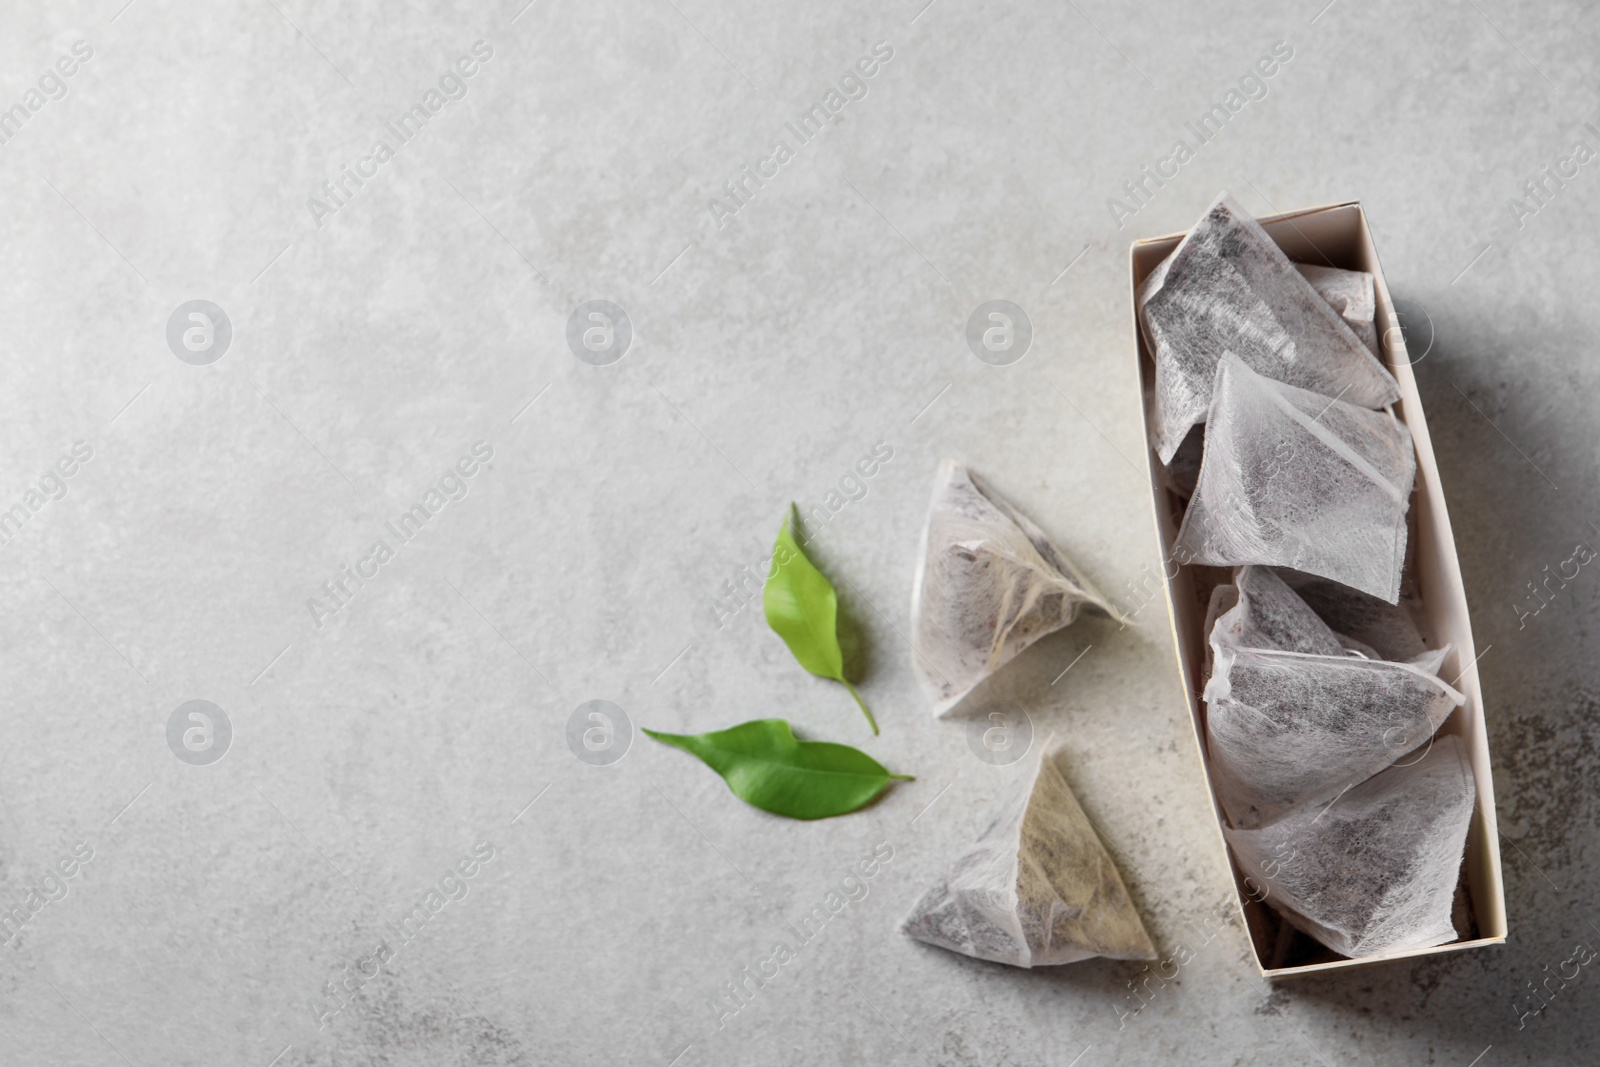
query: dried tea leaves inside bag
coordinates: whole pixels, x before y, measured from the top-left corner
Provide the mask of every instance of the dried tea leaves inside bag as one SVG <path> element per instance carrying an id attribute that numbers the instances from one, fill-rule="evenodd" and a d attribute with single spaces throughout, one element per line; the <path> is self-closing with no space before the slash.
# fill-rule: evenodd
<path id="1" fill-rule="evenodd" d="M 1417 464 L 1409 430 L 1396 418 L 1265 378 L 1228 353 L 1218 363 L 1200 477 L 1174 542 L 1173 557 L 1180 562 L 1224 566 L 1259 564 L 1285 566 L 1337 581 L 1395 604 L 1398 600 L 1407 534 L 1405 521 Z"/>
<path id="2" fill-rule="evenodd" d="M 1265 900 L 1294 925 L 1333 950 L 1351 958 L 1438 946 L 1458 937 L 1450 916 L 1475 800 L 1475 787 L 1464 744 L 1456 736 L 1439 737 L 1422 758 L 1412 757 L 1349 790 L 1326 808 L 1297 812 L 1259 830 L 1224 830 L 1242 871 L 1266 889 Z"/>
<path id="3" fill-rule="evenodd" d="M 1109 616 L 1109 605 L 1038 528 L 960 464 L 948 459 L 941 462 L 923 537 L 913 589 L 911 641 L 918 673 L 935 703 L 935 715 L 944 716 L 987 677 L 1039 639 L 1074 622 L 1082 608 Z"/>
<path id="4" fill-rule="evenodd" d="M 1169 463 L 1190 427 L 1207 419 L 1218 356 L 1229 350 L 1260 374 L 1360 406 L 1377 409 L 1400 398 L 1395 380 L 1362 341 L 1249 214 L 1224 193 L 1176 248 L 1142 283 L 1137 298 L 1141 326 L 1156 363 L 1153 445 L 1163 463 Z"/>
<path id="5" fill-rule="evenodd" d="M 1207 751 L 1217 796 L 1234 827 L 1252 828 L 1277 820 L 1289 812 L 1317 808 L 1427 743 L 1464 696 L 1435 675 L 1442 651 L 1411 664 L 1376 660 L 1348 653 L 1337 636 L 1280 578 L 1265 568 L 1245 567 L 1235 573 L 1235 585 L 1218 587 L 1213 596 L 1214 623 L 1209 630 L 1213 672 L 1205 690 Z"/>
<path id="6" fill-rule="evenodd" d="M 925 894 L 901 929 L 913 938 L 969 956 L 1022 967 L 1064 964 L 1100 955 L 1118 959 L 1155 959 L 1156 951 L 1101 840 L 1049 756 L 1035 754 L 1030 770 L 1012 787 L 992 825 L 950 867 L 944 881 Z"/>

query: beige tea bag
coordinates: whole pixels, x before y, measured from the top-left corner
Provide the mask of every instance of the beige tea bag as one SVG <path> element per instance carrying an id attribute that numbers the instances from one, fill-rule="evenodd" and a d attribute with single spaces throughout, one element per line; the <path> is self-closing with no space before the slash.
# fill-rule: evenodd
<path id="1" fill-rule="evenodd" d="M 1353 958 L 1438 946 L 1458 937 L 1450 916 L 1475 800 L 1475 786 L 1463 743 L 1455 736 L 1438 737 L 1422 757 L 1413 756 L 1344 793 L 1324 809 L 1301 810 L 1259 830 L 1223 830 L 1243 872 L 1265 890 L 1264 902 L 1276 908 L 1290 923 L 1340 954 Z"/>
<path id="2" fill-rule="evenodd" d="M 1266 568 L 1244 567 L 1235 572 L 1234 584 L 1221 586 L 1213 593 L 1210 638 L 1213 671 L 1205 689 L 1207 753 L 1217 797 L 1234 828 L 1252 828 L 1276 821 L 1290 812 L 1316 808 L 1425 745 L 1465 697 L 1435 675 L 1447 650 L 1429 653 L 1410 663 L 1375 660 L 1352 650 L 1279 578 Z"/>
<path id="3" fill-rule="evenodd" d="M 1407 534 L 1405 522 L 1417 464 L 1408 428 L 1392 416 L 1262 377 L 1229 353 L 1218 362 L 1200 474 L 1171 552 L 1177 562 L 1224 566 L 1259 564 L 1289 567 L 1336 581 L 1393 603 L 1398 601 Z"/>
<path id="4" fill-rule="evenodd" d="M 1326 266 L 1296 263 L 1296 268 L 1315 290 L 1339 315 L 1370 351 L 1381 358 L 1375 324 L 1376 301 L 1374 275 L 1364 271 L 1352 271 Z"/>
<path id="5" fill-rule="evenodd" d="M 1066 964 L 1098 955 L 1118 959 L 1155 959 L 1157 954 L 1113 862 L 1049 755 L 1034 754 L 1029 772 L 1016 781 L 991 825 L 971 847 L 951 864 L 944 882 L 925 894 L 901 929 L 915 939 L 973 957 L 1023 967 Z"/>
<path id="6" fill-rule="evenodd" d="M 1156 365 L 1152 444 L 1163 463 L 1169 463 L 1191 427 L 1207 419 L 1218 357 L 1229 350 L 1255 371 L 1278 380 L 1362 407 L 1379 408 L 1399 399 L 1397 383 L 1370 350 L 1246 211 L 1224 193 L 1175 249 L 1143 282 L 1137 294 L 1140 324 Z"/>
<path id="7" fill-rule="evenodd" d="M 939 716 L 945 716 L 985 678 L 1039 639 L 1074 622 L 1081 609 L 1111 616 L 1107 602 L 1035 525 L 960 464 L 947 459 L 940 463 L 913 584 L 911 641 L 917 670 Z"/>

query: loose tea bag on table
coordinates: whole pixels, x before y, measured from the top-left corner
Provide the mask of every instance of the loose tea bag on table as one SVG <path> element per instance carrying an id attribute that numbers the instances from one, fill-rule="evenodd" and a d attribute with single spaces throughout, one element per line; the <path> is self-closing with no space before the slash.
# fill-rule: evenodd
<path id="1" fill-rule="evenodd" d="M 943 882 L 925 894 L 901 928 L 914 939 L 981 959 L 1023 967 L 1065 964 L 1099 955 L 1119 959 L 1155 959 L 1157 954 L 1109 854 L 1048 754 L 1034 754 L 1030 770 L 1013 785 L 993 822 L 974 844 L 952 863 Z"/>
<path id="2" fill-rule="evenodd" d="M 1393 767 L 1346 792 L 1325 809 L 1300 810 L 1260 830 L 1223 830 L 1242 870 L 1267 891 L 1264 900 L 1294 925 L 1335 951 L 1352 958 L 1441 945 L 1458 937 L 1450 916 L 1475 798 L 1475 787 L 1464 744 L 1455 736 L 1436 738 L 1427 754 Z"/>
<path id="3" fill-rule="evenodd" d="M 1417 461 L 1408 429 L 1396 418 L 1260 376 L 1230 353 L 1218 362 L 1201 471 L 1171 552 L 1177 561 L 1218 566 L 1261 564 L 1284 566 L 1324 577 L 1397 603 L 1405 555 L 1406 521 Z"/>
<path id="4" fill-rule="evenodd" d="M 960 464 L 946 458 L 939 466 L 936 490 L 925 526 L 913 588 L 911 641 L 918 672 L 935 703 L 935 715 L 944 716 L 987 677 L 1039 639 L 1074 622 L 1081 609 L 1111 616 L 1107 602 L 1035 525 Z"/>
<path id="5" fill-rule="evenodd" d="M 1375 660 L 1347 651 L 1340 639 L 1280 578 L 1264 567 L 1243 567 L 1235 572 L 1233 585 L 1219 586 L 1212 595 L 1210 635 L 1213 668 L 1205 690 L 1207 754 L 1218 798 L 1234 827 L 1251 828 L 1275 821 L 1291 811 L 1314 810 L 1425 744 L 1465 697 L 1435 675 L 1444 652 L 1427 654 L 1412 664 Z"/>
<path id="6" fill-rule="evenodd" d="M 1315 290 L 1338 314 L 1375 357 L 1380 355 L 1375 324 L 1376 301 L 1374 275 L 1364 271 L 1352 271 L 1326 266 L 1307 264 L 1296 264 L 1296 268 Z"/>
<path id="7" fill-rule="evenodd" d="M 1156 364 L 1152 444 L 1163 463 L 1169 463 L 1190 427 L 1207 419 L 1219 354 L 1230 350 L 1259 374 L 1362 407 L 1379 408 L 1400 398 L 1395 380 L 1362 341 L 1249 214 L 1224 193 L 1174 251 L 1142 282 L 1137 297 L 1140 323 Z"/>

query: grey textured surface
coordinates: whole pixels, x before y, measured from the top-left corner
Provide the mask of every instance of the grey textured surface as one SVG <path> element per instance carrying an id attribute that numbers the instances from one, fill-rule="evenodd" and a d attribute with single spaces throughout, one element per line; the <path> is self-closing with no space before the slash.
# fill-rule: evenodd
<path id="1" fill-rule="evenodd" d="M 16 907 L 79 842 L 94 855 L 0 952 L 0 1062 L 46 1064 L 938 1063 L 1501 1064 L 1593 1061 L 1597 976 L 1585 965 L 1533 1016 L 1527 988 L 1600 939 L 1594 574 L 1587 568 L 1535 615 L 1528 585 L 1597 537 L 1597 163 L 1517 217 L 1510 200 L 1581 141 L 1593 150 L 1599 28 L 1592 7 L 1481 0 L 1460 4 L 930 4 L 503 3 L 101 2 L 10 5 L 0 35 L 0 103 L 22 102 L 27 122 L 0 146 L 1 508 L 23 503 L 28 521 L 0 547 L 6 742 L 0 749 L 0 905 Z M 1457 532 L 1480 647 L 1505 848 L 1511 941 L 1504 947 L 1263 988 L 1231 923 L 1133 1017 L 1135 964 L 1099 961 L 1025 974 L 908 942 L 895 923 L 985 818 L 1010 769 L 980 763 L 959 727 L 933 721 L 915 688 L 903 634 L 915 545 L 937 458 L 960 457 L 1045 528 L 1110 596 L 1159 570 L 1143 476 L 1125 254 L 1130 239 L 1186 227 L 1224 187 L 1255 213 L 1360 197 L 1369 211 L 1390 285 L 1433 346 L 1417 368 Z M 1113 843 L 1155 941 L 1169 951 L 1232 892 L 1205 801 L 1163 619 L 1151 608 L 1127 631 L 1089 620 L 1031 650 L 1009 671 L 1087 811 Z M 690 757 L 640 738 L 610 767 L 580 762 L 565 742 L 569 713 L 589 699 L 614 700 L 638 726 L 699 731 L 776 713 L 918 776 L 863 813 L 814 824 L 785 823 L 744 806 Z M 805 674 L 749 607 L 717 629 L 711 600 L 767 554 L 784 503 L 821 501 L 879 441 L 894 454 L 813 543 L 863 638 L 862 689 L 884 728 L 872 739 L 844 691 Z M 494 50 L 453 100 L 319 226 L 307 204 L 480 39 Z M 494 458 L 320 628 L 306 606 L 481 439 Z M 738 1014 L 719 1020 L 708 1003 L 882 842 L 894 857 Z M 1121 227 L 1107 204 L 1281 40 L 1294 56 Z M 482 840 L 495 855 L 335 1016 L 316 1017 L 323 988 L 368 962 L 394 924 Z M 1033 320 L 1032 350 L 1010 367 L 979 362 L 962 337 L 971 310 L 991 298 L 1015 301 Z M 622 361 L 591 367 L 566 350 L 567 315 L 591 297 L 626 308 L 636 335 Z M 214 700 L 235 730 L 221 762 L 190 767 L 165 742 L 169 714 L 187 699 Z M 219 304 L 234 325 L 223 359 L 193 367 L 167 349 L 167 317 L 193 297 Z M 882 40 L 894 51 L 835 126 L 801 146 L 784 128 Z M 721 227 L 707 202 L 782 136 L 795 156 Z M 94 456 L 33 513 L 25 493 L 79 440 Z M 94 50 L 57 100 L 25 95 L 79 39 Z"/>

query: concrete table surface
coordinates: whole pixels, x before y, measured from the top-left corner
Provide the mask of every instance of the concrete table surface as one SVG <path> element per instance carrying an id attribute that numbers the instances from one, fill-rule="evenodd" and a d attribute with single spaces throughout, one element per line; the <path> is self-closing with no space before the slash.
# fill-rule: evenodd
<path id="1" fill-rule="evenodd" d="M 0 404 L 0 683 L 7 731 L 0 755 L 0 1062 L 30 1065 L 643 1064 L 1514 1064 L 1591 1062 L 1600 1050 L 1592 945 L 1598 944 L 1596 577 L 1588 571 L 1541 600 L 1531 586 L 1599 535 L 1597 387 L 1600 19 L 1584 4 L 1157 3 L 722 4 L 701 0 L 316 5 L 300 0 L 12 4 L 0 33 Z M 1100 960 L 1030 973 L 977 962 L 906 940 L 896 925 L 1021 769 L 979 760 L 962 726 L 932 720 L 905 639 L 914 550 L 938 459 L 952 455 L 986 476 L 1125 607 L 1160 566 L 1145 481 L 1125 268 L 1130 240 L 1187 227 L 1223 188 L 1256 213 L 1361 198 L 1407 324 L 1468 583 L 1491 733 L 1512 935 L 1505 946 L 1264 987 L 1233 921 L 1156 993 L 1132 998 L 1144 965 Z M 1119 861 L 1156 943 L 1169 949 L 1230 896 L 1161 611 L 1155 604 L 1126 629 L 1088 620 L 1042 643 L 1007 673 Z M 850 817 L 797 824 L 746 807 L 698 762 L 637 732 L 709 730 L 771 715 L 917 776 Z M 877 738 L 841 688 L 801 671 L 746 597 L 789 500 L 817 506 L 812 554 L 838 584 Z M 1033 339 L 1019 362 L 981 362 L 963 338 L 974 309 L 999 298 L 1024 309 Z M 839 891 L 849 902 L 803 944 L 788 928 Z M 766 982 L 750 980 L 781 939 L 796 955 Z M 877 850 L 873 877 L 844 879 Z"/>

